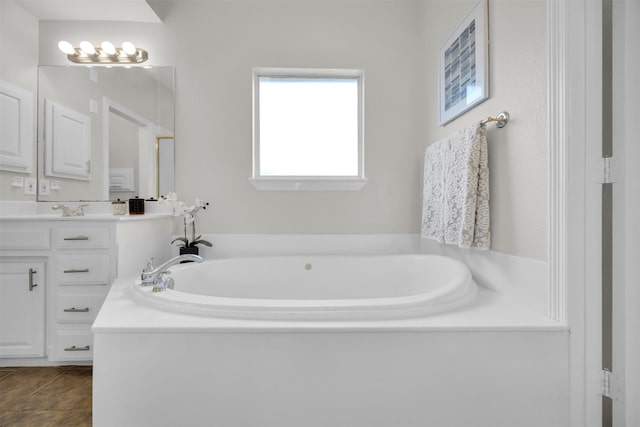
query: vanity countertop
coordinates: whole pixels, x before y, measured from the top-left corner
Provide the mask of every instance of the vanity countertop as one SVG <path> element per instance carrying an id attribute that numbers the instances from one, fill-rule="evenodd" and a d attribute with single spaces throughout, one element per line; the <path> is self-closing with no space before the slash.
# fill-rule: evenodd
<path id="1" fill-rule="evenodd" d="M 74 209 L 81 204 L 85 205 L 85 214 L 82 216 L 73 216 L 63 217 L 61 210 L 51 210 L 57 202 L 30 202 L 0 201 L 0 221 L 110 221 L 114 222 L 151 220 L 165 218 L 169 218 L 174 216 L 169 206 L 163 206 L 156 203 L 149 203 L 145 208 L 145 214 L 135 215 L 113 215 L 112 210 L 111 202 L 65 202 L 70 208 Z"/>
<path id="2" fill-rule="evenodd" d="M 159 219 L 172 217 L 174 215 L 167 213 L 154 213 L 138 215 L 124 215 L 102 214 L 86 214 L 83 216 L 74 216 L 64 217 L 60 213 L 56 214 L 27 214 L 5 215 L 0 215 L 0 221 L 135 221 Z"/>

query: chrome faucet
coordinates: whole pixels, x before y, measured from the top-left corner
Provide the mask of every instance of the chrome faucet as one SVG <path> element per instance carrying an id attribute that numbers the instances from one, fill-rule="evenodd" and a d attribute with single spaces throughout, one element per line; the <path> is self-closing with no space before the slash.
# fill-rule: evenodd
<path id="1" fill-rule="evenodd" d="M 84 216 L 84 208 L 89 206 L 89 204 L 80 204 L 77 208 L 73 209 L 65 205 L 61 204 L 54 204 L 51 209 L 54 210 L 62 210 L 63 214 L 62 216 L 65 217 L 80 216 Z"/>
<path id="2" fill-rule="evenodd" d="M 169 272 L 166 270 L 172 266 L 180 263 L 183 261 L 194 261 L 199 263 L 203 262 L 203 258 L 200 256 L 192 254 L 183 254 L 170 259 L 156 268 L 150 270 L 149 267 L 152 261 L 151 259 L 147 264 L 147 268 L 144 269 L 141 275 L 141 286 L 146 286 L 153 285 L 152 291 L 155 292 L 165 291 L 167 288 L 172 289 L 173 287 L 173 279 L 166 276 Z"/>

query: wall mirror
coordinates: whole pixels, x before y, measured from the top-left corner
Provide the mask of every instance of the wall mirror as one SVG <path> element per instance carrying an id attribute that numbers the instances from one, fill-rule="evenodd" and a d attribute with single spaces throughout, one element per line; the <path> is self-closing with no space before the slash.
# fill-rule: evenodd
<path id="1" fill-rule="evenodd" d="M 89 201 L 124 200 L 132 197 L 155 198 L 174 190 L 174 67 L 130 67 L 40 66 L 38 76 L 38 176 L 39 184 L 38 201 Z"/>

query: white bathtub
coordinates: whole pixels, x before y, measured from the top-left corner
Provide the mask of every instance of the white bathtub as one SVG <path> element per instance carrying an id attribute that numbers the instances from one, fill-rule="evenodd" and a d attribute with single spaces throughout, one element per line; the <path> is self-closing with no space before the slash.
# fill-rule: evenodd
<path id="1" fill-rule="evenodd" d="M 192 263 L 172 267 L 171 275 L 175 281 L 175 288 L 162 292 L 151 293 L 151 287 L 141 287 L 138 282 L 132 285 L 133 292 L 139 301 L 159 308 L 191 314 L 230 318 L 308 320 L 369 320 L 416 317 L 452 310 L 468 303 L 476 296 L 477 287 L 465 265 L 453 259 L 441 256 L 412 254 L 369 256 L 347 255 L 274 256 L 210 260 L 200 264 Z"/>
<path id="2" fill-rule="evenodd" d="M 94 427 L 199 426 L 355 427 L 478 426 L 505 427 L 569 426 L 569 335 L 567 327 L 526 306 L 519 305 L 507 293 L 491 291 L 492 286 L 474 286 L 466 267 L 446 257 L 423 255 L 382 255 L 388 248 L 405 253 L 417 250 L 411 239 L 390 236 L 241 236 L 207 237 L 216 243 L 215 252 L 203 252 L 209 262 L 171 267 L 176 289 L 157 293 L 134 284 L 136 273 L 117 277 L 94 323 L 93 418 Z M 470 265 L 479 282 L 491 285 L 502 279 L 500 289 L 519 291 L 523 286 L 513 272 L 544 287 L 537 277 L 482 251 L 467 251 L 481 260 Z M 345 254 L 338 256 L 281 256 L 293 253 L 325 253 L 333 249 Z M 365 251 L 374 255 L 356 255 Z"/>

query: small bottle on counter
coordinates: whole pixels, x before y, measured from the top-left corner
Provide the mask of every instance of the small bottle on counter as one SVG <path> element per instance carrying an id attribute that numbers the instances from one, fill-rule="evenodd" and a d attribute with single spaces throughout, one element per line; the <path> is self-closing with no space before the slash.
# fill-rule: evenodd
<path id="1" fill-rule="evenodd" d="M 112 211 L 113 215 L 126 215 L 127 213 L 127 203 L 124 201 L 119 200 L 121 199 L 117 199 L 117 200 L 112 202 L 111 207 L 112 205 Z"/>
<path id="2" fill-rule="evenodd" d="M 137 195 L 135 198 L 129 199 L 129 214 L 132 215 L 141 215 L 145 213 L 145 199 L 140 199 Z"/>

